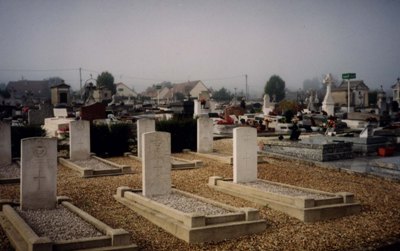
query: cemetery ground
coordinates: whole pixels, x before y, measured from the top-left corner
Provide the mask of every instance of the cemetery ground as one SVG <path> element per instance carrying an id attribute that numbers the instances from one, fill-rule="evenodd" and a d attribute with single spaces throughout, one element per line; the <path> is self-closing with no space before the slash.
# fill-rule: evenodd
<path id="1" fill-rule="evenodd" d="M 178 189 L 238 207 L 252 207 L 260 210 L 260 217 L 267 221 L 267 229 L 263 232 L 217 243 L 188 244 L 166 232 L 116 201 L 113 197 L 118 186 L 128 186 L 134 188 L 141 188 L 142 183 L 140 162 L 131 158 L 125 157 L 109 158 L 114 162 L 131 166 L 135 173 L 126 175 L 91 178 L 84 179 L 71 169 L 59 165 L 57 195 L 69 196 L 74 204 L 90 214 L 114 228 L 123 228 L 131 233 L 131 241 L 139 246 L 140 250 L 374 250 L 400 241 L 400 183 L 395 182 L 376 177 L 364 176 L 330 169 L 308 166 L 295 161 L 273 159 L 269 158 L 267 163 L 258 164 L 258 178 L 278 182 L 335 193 L 345 191 L 353 193 L 362 205 L 361 213 L 336 219 L 314 223 L 305 223 L 278 211 L 265 207 L 258 206 L 254 203 L 215 191 L 207 186 L 208 178 L 212 176 L 232 177 L 232 166 L 209 159 L 189 154 L 174 154 L 174 156 L 187 159 L 199 159 L 203 161 L 203 166 L 197 169 L 172 171 L 172 182 Z M 0 199 L 19 198 L 19 184 L 2 184 L 0 188 Z M 214 149 L 230 154 L 232 153 L 232 139 L 214 141 Z M 0 227 L 0 250 L 10 250 L 11 248 L 3 230 Z"/>

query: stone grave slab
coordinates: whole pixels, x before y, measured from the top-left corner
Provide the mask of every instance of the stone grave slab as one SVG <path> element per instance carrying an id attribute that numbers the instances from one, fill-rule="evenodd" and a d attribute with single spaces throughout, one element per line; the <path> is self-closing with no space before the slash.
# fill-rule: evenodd
<path id="1" fill-rule="evenodd" d="M 322 136 L 310 136 L 312 137 L 302 139 L 301 143 L 302 142 L 304 143 L 316 141 L 320 142 L 324 141 L 328 143 L 342 142 L 347 143 L 352 143 L 352 152 L 358 154 L 368 155 L 372 154 L 376 154 L 378 148 L 384 146 L 388 145 L 388 138 L 383 136 L 379 136 L 357 137 L 350 137 L 336 136 L 332 137 Z"/>
<path id="2" fill-rule="evenodd" d="M 257 132 L 255 128 L 247 127 L 241 127 L 233 130 L 233 179 L 235 183 L 242 182 L 246 182 L 253 181 L 257 179 L 257 148 L 256 144 L 257 140 Z"/>
<path id="3" fill-rule="evenodd" d="M 130 233 L 122 229 L 114 229 L 75 206 L 65 197 L 57 197 L 57 208 L 50 210 L 41 212 L 55 212 L 60 216 L 59 210 L 62 208 L 73 214 L 75 224 L 78 220 L 82 224 L 89 225 L 85 227 L 93 228 L 98 234 L 92 236 L 86 237 L 64 239 L 54 239 L 47 236 L 38 234 L 29 223 L 29 217 L 27 220 L 23 218 L 20 211 L 15 207 L 15 203 L 8 202 L 2 203 L 0 214 L 0 225 L 4 230 L 12 246 L 17 250 L 47 251 L 56 250 L 62 250 L 66 251 L 75 250 L 119 250 L 130 251 L 139 250 L 136 245 L 130 243 Z M 57 232 L 60 227 L 49 226 L 48 232 Z M 72 221 L 69 215 L 67 221 Z M 63 236 L 67 235 L 63 231 Z M 46 215 L 45 213 L 41 215 Z"/>
<path id="4" fill-rule="evenodd" d="M 187 151 L 187 153 L 194 154 L 198 156 L 199 156 L 215 160 L 216 161 L 227 164 L 233 165 L 233 156 L 228 154 L 218 152 L 214 150 L 212 153 L 202 153 Z M 267 159 L 267 155 L 263 152 L 262 152 L 258 154 L 257 155 L 257 162 L 258 164 L 267 162 L 266 157 Z M 257 146 L 256 144 L 255 147 Z"/>
<path id="5" fill-rule="evenodd" d="M 274 154 L 283 156 L 315 161 L 330 161 L 346 159 L 351 159 L 353 156 L 352 149 L 353 142 L 330 141 L 325 138 L 317 137 L 311 137 L 307 140 L 295 142 L 287 140 L 268 140 L 264 145 L 264 150 L 261 152 L 267 155 Z"/>
<path id="6" fill-rule="evenodd" d="M 130 166 L 126 165 L 120 165 L 102 158 L 95 156 L 90 153 L 90 125 L 89 121 L 81 120 L 77 121 L 70 121 L 70 159 L 59 158 L 60 163 L 66 167 L 70 168 L 78 172 L 80 176 L 84 178 L 104 176 L 119 175 L 127 174 L 132 173 Z"/>
<path id="7" fill-rule="evenodd" d="M 376 173 L 381 174 L 381 176 L 388 177 L 395 180 L 400 180 L 400 156 L 395 156 L 391 157 L 379 158 L 374 159 L 369 162 L 370 170 L 371 172 L 375 172 Z"/>
<path id="8" fill-rule="evenodd" d="M 137 122 L 137 153 L 139 158 L 142 158 L 142 136 L 144 133 L 151 132 L 155 131 L 155 120 L 151 119 L 143 118 L 145 119 L 139 119 Z"/>
<path id="9" fill-rule="evenodd" d="M 200 160 L 189 160 L 181 158 L 171 157 L 171 170 L 182 170 L 199 168 L 203 166 L 203 162 Z M 124 152 L 124 156 L 134 159 L 137 161 L 141 161 L 141 158 L 138 157 L 129 152 L 125 153 Z"/>
<path id="10" fill-rule="evenodd" d="M 19 161 L 12 161 L 11 142 L 11 127 L 9 123 L 4 122 L 0 121 L 0 184 L 20 183 L 20 165 Z"/>
<path id="11" fill-rule="evenodd" d="M 171 141 L 170 134 L 165 132 L 151 132 L 147 133 L 144 133 L 142 137 L 142 151 L 143 149 L 142 158 L 142 173 L 143 195 L 149 197 L 156 195 L 168 194 L 171 190 L 171 164 L 170 160 L 171 154 Z"/>
<path id="12" fill-rule="evenodd" d="M 198 243 L 223 240 L 237 237 L 262 231 L 266 228 L 266 224 L 264 220 L 260 220 L 258 210 L 249 208 L 237 208 L 198 196 L 175 189 L 171 188 L 170 164 L 169 160 L 170 156 L 170 137 L 169 133 L 163 132 L 150 132 L 143 135 L 143 148 L 144 152 L 142 161 L 143 189 L 139 190 L 135 190 L 128 187 L 119 187 L 114 197 L 119 202 L 133 210 L 153 223 L 179 238 L 189 243 Z M 202 211 L 198 210 L 203 207 Z"/>
<path id="13" fill-rule="evenodd" d="M 77 171 L 82 178 L 87 178 L 107 176 L 130 174 L 132 173 L 131 167 L 127 165 L 120 165 L 109 160 L 92 155 L 89 159 L 85 160 L 78 160 L 72 161 L 68 159 L 63 158 L 59 158 L 59 162 L 64 166 L 69 168 L 75 171 Z"/>
<path id="14" fill-rule="evenodd" d="M 245 199 L 256 203 L 263 206 L 267 206 L 279 211 L 283 212 L 304 222 L 313 222 L 331 219 L 355 214 L 361 211 L 361 206 L 359 202 L 355 201 L 353 194 L 347 192 L 335 193 L 329 193 L 322 191 L 312 189 L 308 189 L 290 185 L 262 180 L 258 180 L 251 182 L 235 183 L 230 179 L 225 179 L 222 177 L 214 176 L 209 178 L 209 187 L 221 192 Z"/>
<path id="15" fill-rule="evenodd" d="M 34 137 L 32 138 L 26 138 L 21 140 L 21 187 L 20 191 L 21 205 L 21 209 L 53 209 L 56 205 L 56 189 L 57 187 L 56 183 L 57 175 L 57 139 L 51 138 Z"/>
<path id="16" fill-rule="evenodd" d="M 6 165 L 10 165 L 12 162 L 11 141 L 11 125 L 8 123 L 0 121 L 0 168 Z"/>
<path id="17" fill-rule="evenodd" d="M 32 137 L 21 140 L 21 171 L 20 200 L 19 207 L 16 207 L 15 203 L 6 201 L 1 201 L 0 223 L 10 241 L 11 245 L 17 250 L 29 250 L 36 251 L 59 250 L 136 250 L 136 245 L 129 244 L 130 240 L 130 234 L 122 229 L 113 229 L 70 203 L 68 198 L 64 197 L 57 197 L 56 193 L 57 185 L 57 140 L 53 138 Z M 84 237 L 75 235 L 75 230 L 65 233 L 73 227 L 60 230 L 60 227 L 67 224 L 78 225 L 81 227 L 95 229 L 96 234 Z M 51 219 L 46 222 L 44 227 L 35 223 L 39 217 L 41 222 L 48 220 L 49 216 Z M 53 224 L 53 222 L 60 222 L 61 219 L 62 224 Z M 63 234 L 64 237 L 58 238 L 59 234 Z M 73 212 L 67 216 L 65 212 Z"/>
<path id="18" fill-rule="evenodd" d="M 70 160 L 74 161 L 75 160 L 84 160 L 90 158 L 90 122 L 83 120 L 76 121 L 71 121 L 69 125 L 70 137 L 70 142 L 69 146 L 70 150 Z"/>
<path id="19" fill-rule="evenodd" d="M 201 117 L 197 119 L 197 152 L 204 153 L 208 153 L 213 151 L 213 120 L 207 117 Z"/>
<path id="20" fill-rule="evenodd" d="M 361 208 L 360 204 L 354 201 L 354 195 L 349 193 L 339 193 L 335 194 L 273 182 L 257 179 L 257 165 L 256 160 L 257 150 L 251 147 L 256 140 L 256 133 L 254 128 L 239 128 L 234 130 L 233 147 L 235 159 L 233 169 L 233 179 L 225 179 L 222 177 L 214 176 L 209 178 L 209 187 L 222 192 L 254 202 L 264 206 L 268 206 L 274 209 L 284 212 L 305 222 L 311 222 L 340 217 L 359 212 Z"/>

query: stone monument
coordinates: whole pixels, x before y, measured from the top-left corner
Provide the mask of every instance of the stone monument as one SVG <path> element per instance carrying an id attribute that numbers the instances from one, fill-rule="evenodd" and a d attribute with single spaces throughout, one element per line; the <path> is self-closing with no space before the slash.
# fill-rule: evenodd
<path id="1" fill-rule="evenodd" d="M 90 158 L 90 122 L 83 120 L 79 120 L 77 121 L 71 121 L 69 125 L 70 135 L 70 160 L 74 161 L 77 160 L 85 160 Z"/>
<path id="2" fill-rule="evenodd" d="M 327 85 L 327 89 L 326 94 L 322 103 L 322 110 L 326 112 L 328 116 L 334 116 L 334 103 L 331 92 L 331 86 L 333 82 L 333 79 L 330 73 L 328 73 L 324 79 L 323 82 L 324 83 Z"/>
<path id="3" fill-rule="evenodd" d="M 11 127 L 9 123 L 4 122 L 0 121 L 0 167 L 4 166 L 9 165 L 12 163 L 11 142 Z"/>
<path id="4" fill-rule="evenodd" d="M 202 153 L 209 153 L 213 151 L 213 123 L 212 119 L 205 117 L 201 117 L 197 119 L 197 152 Z"/>
<path id="5" fill-rule="evenodd" d="M 33 137 L 31 138 L 26 138 L 21 140 L 21 177 L 20 200 L 20 205 L 22 210 L 31 209 L 55 209 L 57 202 L 56 194 L 57 184 L 57 138 L 52 138 Z"/>
<path id="6" fill-rule="evenodd" d="M 156 195 L 160 195 L 169 194 L 171 191 L 171 138 L 169 133 L 165 132 L 149 132 L 143 134 L 142 141 L 143 139 L 142 146 L 143 150 L 142 157 L 142 176 L 143 196 L 150 197 Z"/>
<path id="7" fill-rule="evenodd" d="M 139 119 L 137 122 L 137 157 L 142 158 L 142 136 L 144 133 L 151 132 L 155 131 L 155 120 L 151 119 L 145 119 Z"/>
<path id="8" fill-rule="evenodd" d="M 241 127 L 233 129 L 233 182 L 235 183 L 256 181 L 257 179 L 257 132 L 255 128 L 247 127 Z"/>

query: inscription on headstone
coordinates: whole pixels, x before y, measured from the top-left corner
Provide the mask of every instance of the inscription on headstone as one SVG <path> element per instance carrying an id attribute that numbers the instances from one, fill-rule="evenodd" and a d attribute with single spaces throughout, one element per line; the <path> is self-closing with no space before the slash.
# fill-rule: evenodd
<path id="1" fill-rule="evenodd" d="M 233 129 L 233 179 L 234 183 L 245 182 L 251 182 L 257 180 L 257 133 L 255 128 L 247 127 L 241 127 Z"/>
<path id="2" fill-rule="evenodd" d="M 144 133 L 150 132 L 154 132 L 155 130 L 155 120 L 151 119 L 139 119 L 137 122 L 137 153 L 139 158 L 142 158 L 142 141 L 143 141 L 142 137 Z"/>
<path id="3" fill-rule="evenodd" d="M 142 145 L 143 149 L 142 168 L 143 195 L 147 197 L 158 195 L 169 194 L 171 191 L 171 138 L 169 133 L 165 132 L 151 132 L 143 134 L 143 140 Z"/>
<path id="4" fill-rule="evenodd" d="M 11 127 L 9 123 L 3 122 L 0 121 L 0 167 L 3 166 L 9 165 L 12 163 L 11 142 Z"/>
<path id="5" fill-rule="evenodd" d="M 210 118 L 204 117 L 200 117 L 197 121 L 197 152 L 202 153 L 209 153 L 213 151 L 213 122 Z"/>
<path id="6" fill-rule="evenodd" d="M 57 171 L 57 138 L 45 138 L 35 137 L 21 140 L 21 176 L 20 199 L 20 205 L 22 210 L 31 209 L 53 209 L 56 205 Z"/>
<path id="7" fill-rule="evenodd" d="M 79 120 L 77 121 L 71 121 L 69 125 L 70 133 L 70 158 L 72 161 L 77 160 L 82 160 L 89 159 L 90 157 L 90 122 L 88 121 L 83 120 Z"/>

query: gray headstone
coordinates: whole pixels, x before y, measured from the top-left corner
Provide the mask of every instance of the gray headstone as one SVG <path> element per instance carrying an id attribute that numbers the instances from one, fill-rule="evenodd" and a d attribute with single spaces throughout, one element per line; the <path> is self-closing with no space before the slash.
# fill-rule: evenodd
<path id="1" fill-rule="evenodd" d="M 143 195 L 147 197 L 158 195 L 169 194 L 171 191 L 171 140 L 170 133 L 164 132 L 150 132 L 144 134 L 142 145 L 143 149 L 142 168 L 142 173 Z"/>
<path id="2" fill-rule="evenodd" d="M 213 123 L 212 119 L 205 117 L 200 117 L 197 121 L 197 152 L 202 153 L 209 153 L 213 151 Z"/>
<path id="3" fill-rule="evenodd" d="M 9 123 L 3 122 L 0 121 L 0 167 L 3 166 L 8 165 L 12 163 L 11 143 L 11 127 Z"/>
<path id="4" fill-rule="evenodd" d="M 142 158 L 142 135 L 145 133 L 150 132 L 154 132 L 155 130 L 155 120 L 151 119 L 139 119 L 137 122 L 137 153 L 139 158 Z"/>
<path id="5" fill-rule="evenodd" d="M 257 132 L 255 128 L 247 127 L 241 127 L 233 129 L 233 183 L 246 182 L 251 182 L 257 180 Z"/>
<path id="6" fill-rule="evenodd" d="M 21 169 L 20 202 L 21 210 L 30 209 L 54 209 L 56 206 L 57 171 L 57 138 L 50 138 L 34 137 L 21 140 Z"/>
<path id="7" fill-rule="evenodd" d="M 74 161 L 75 160 L 85 160 L 90 158 L 90 122 L 88 121 L 83 120 L 80 120 L 76 121 L 71 121 L 69 125 L 70 135 L 70 159 Z"/>

